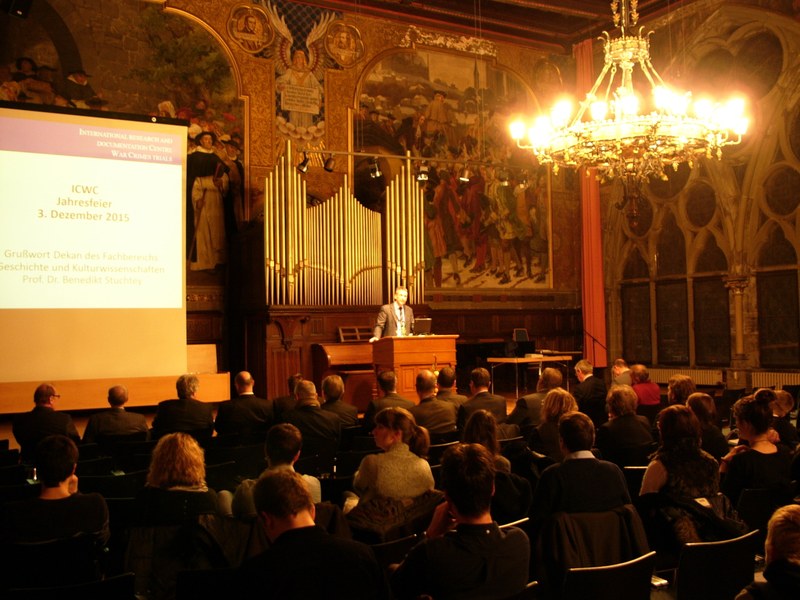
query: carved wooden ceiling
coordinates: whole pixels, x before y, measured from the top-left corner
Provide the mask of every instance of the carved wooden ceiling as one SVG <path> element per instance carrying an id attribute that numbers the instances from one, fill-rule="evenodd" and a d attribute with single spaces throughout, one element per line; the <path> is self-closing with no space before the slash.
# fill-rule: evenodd
<path id="1" fill-rule="evenodd" d="M 402 23 L 425 25 L 462 34 L 521 43 L 556 53 L 571 53 L 573 45 L 585 39 L 599 35 L 603 30 L 612 31 L 613 27 L 609 0 L 357 0 L 318 0 L 309 3 L 335 10 L 379 17 Z M 668 12 L 689 4 L 697 0 L 638 0 L 641 25 Z"/>

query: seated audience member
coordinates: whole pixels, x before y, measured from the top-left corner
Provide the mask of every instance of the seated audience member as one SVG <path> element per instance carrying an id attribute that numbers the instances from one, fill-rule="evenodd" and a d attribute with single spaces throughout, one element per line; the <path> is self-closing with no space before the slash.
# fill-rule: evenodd
<path id="1" fill-rule="evenodd" d="M 532 431 L 529 437 L 528 444 L 532 450 L 548 457 L 557 462 L 563 460 L 558 429 L 558 422 L 562 415 L 569 412 L 577 411 L 578 407 L 574 397 L 566 390 L 562 388 L 556 388 L 547 394 L 543 402 L 543 423 Z"/>
<path id="2" fill-rule="evenodd" d="M 617 463 L 620 467 L 631 465 L 643 465 L 647 463 L 647 458 L 652 451 L 653 438 L 651 432 L 650 423 L 646 417 L 636 414 L 637 397 L 631 386 L 623 385 L 614 385 L 607 394 L 607 409 L 609 420 L 597 429 L 597 446 L 603 459 Z"/>
<path id="3" fill-rule="evenodd" d="M 98 493 L 81 494 L 78 490 L 78 478 L 75 474 L 78 457 L 78 449 L 74 441 L 64 435 L 52 435 L 44 438 L 36 447 L 35 457 L 36 471 L 42 487 L 38 498 L 17 502 L 10 502 L 3 507 L 0 539 L 9 542 L 33 543 L 56 539 L 69 538 L 81 534 L 90 534 L 96 536 L 98 543 L 103 545 L 109 538 L 109 515 L 105 499 Z"/>
<path id="4" fill-rule="evenodd" d="M 626 361 L 621 358 L 617 358 L 612 365 L 612 383 L 618 385 L 633 385 L 631 370 L 628 366 Z"/>
<path id="5" fill-rule="evenodd" d="M 91 415 L 87 423 L 83 438 L 83 443 L 91 443 L 104 436 L 119 436 L 149 431 L 148 423 L 144 415 L 126 411 L 124 407 L 128 400 L 128 390 L 124 385 L 112 386 L 108 391 L 108 401 L 110 408 Z"/>
<path id="6" fill-rule="evenodd" d="M 386 370 L 379 373 L 377 377 L 377 381 L 379 392 L 381 397 L 371 400 L 367 407 L 364 417 L 364 426 L 367 431 L 371 431 L 375 424 L 375 417 L 381 410 L 391 407 L 399 407 L 409 410 L 414 406 L 413 402 L 399 395 L 396 391 L 397 380 L 395 372 Z"/>
<path id="7" fill-rule="evenodd" d="M 359 424 L 357 407 L 342 400 L 345 387 L 342 378 L 338 375 L 329 375 L 322 381 L 321 388 L 324 402 L 321 408 L 336 415 L 339 418 L 341 427 L 351 427 Z"/>
<path id="8" fill-rule="evenodd" d="M 769 521 L 765 549 L 765 568 L 763 572 L 764 581 L 758 581 L 750 584 L 737 596 L 735 600 L 755 600 L 759 599 L 776 600 L 794 600 L 800 597 L 800 505 L 792 504 L 777 509 Z"/>
<path id="9" fill-rule="evenodd" d="M 509 460 L 500 454 L 500 445 L 498 441 L 498 428 L 494 416 L 486 410 L 478 410 L 471 415 L 461 435 L 461 442 L 469 444 L 479 444 L 488 450 L 494 459 L 496 472 L 495 481 L 495 492 L 491 506 L 491 513 L 493 518 L 500 523 L 506 523 L 526 517 L 532 501 L 531 485 L 527 479 L 511 473 L 511 465 Z"/>
<path id="10" fill-rule="evenodd" d="M 204 451 L 193 437 L 184 433 L 177 432 L 162 436 L 153 451 L 144 489 L 138 495 L 137 499 L 142 521 L 146 523 L 158 523 L 166 514 L 167 508 L 181 504 L 189 512 L 188 516 L 218 512 L 218 500 L 216 492 L 207 487 L 205 477 Z"/>
<path id="11" fill-rule="evenodd" d="M 282 414 L 282 422 L 294 424 L 301 432 L 304 445 L 307 451 L 312 449 L 331 448 L 335 449 L 338 445 L 341 427 L 339 418 L 332 412 L 322 410 L 314 383 L 308 380 L 303 380 L 296 385 L 297 404 L 294 408 Z"/>
<path id="12" fill-rule="evenodd" d="M 456 388 L 456 371 L 451 367 L 447 366 L 440 369 L 437 379 L 437 386 L 438 390 L 436 394 L 437 399 L 444 400 L 453 403 L 457 409 L 469 399 L 466 396 L 458 394 Z"/>
<path id="13" fill-rule="evenodd" d="M 573 395 L 578 405 L 579 410 L 591 418 L 596 429 L 606 421 L 608 417 L 605 407 L 605 401 L 607 390 L 605 383 L 602 378 L 593 375 L 593 366 L 588 360 L 580 360 L 574 367 L 575 373 L 579 382 L 573 390 Z"/>
<path id="14" fill-rule="evenodd" d="M 431 370 L 422 370 L 416 375 L 415 387 L 420 403 L 410 409 L 418 425 L 426 428 L 430 434 L 444 434 L 456 431 L 456 424 L 457 408 L 455 404 L 439 399 L 435 396 L 436 388 L 436 377 Z"/>
<path id="15" fill-rule="evenodd" d="M 772 420 L 772 428 L 777 432 L 780 442 L 793 450 L 797 447 L 800 442 L 800 438 L 797 430 L 790 420 L 790 413 L 794 407 L 794 399 L 790 393 L 784 390 L 774 390 L 775 398 L 771 403 L 773 419 Z"/>
<path id="16" fill-rule="evenodd" d="M 762 488 L 789 489 L 790 477 L 791 454 L 785 446 L 778 446 L 769 440 L 772 417 L 771 401 L 775 398 L 771 390 L 760 389 L 755 394 L 739 399 L 733 406 L 732 413 L 736 423 L 740 443 L 720 461 L 721 490 L 736 506 L 741 490 L 749 488 Z"/>
<path id="17" fill-rule="evenodd" d="M 371 454 L 364 457 L 354 477 L 353 488 L 363 502 L 375 497 L 384 497 L 398 499 L 407 499 L 414 498 L 434 488 L 434 481 L 430 466 L 425 459 L 429 446 L 428 431 L 417 425 L 412 414 L 406 409 L 398 407 L 389 407 L 376 414 L 373 432 L 376 445 L 384 452 L 376 454 Z"/>
<path id="18" fill-rule="evenodd" d="M 617 465 L 596 458 L 591 452 L 595 434 L 593 423 L 587 415 L 579 412 L 571 412 L 563 415 L 559 420 L 558 428 L 564 459 L 562 463 L 551 465 L 543 471 L 534 495 L 531 513 L 535 519 L 543 519 L 555 513 L 599 512 L 611 510 L 631 502 L 624 476 Z"/>
<path id="19" fill-rule="evenodd" d="M 219 435 L 240 436 L 251 439 L 258 437 L 262 440 L 274 421 L 273 401 L 255 396 L 254 391 L 255 380 L 247 370 L 238 373 L 234 379 L 234 384 L 237 394 L 236 398 L 220 403 L 214 426 Z"/>
<path id="20" fill-rule="evenodd" d="M 77 443 L 81 440 L 78 432 L 69 414 L 55 411 L 55 402 L 60 396 L 52 385 L 44 383 L 37 387 L 34 393 L 34 408 L 29 412 L 18 415 L 14 418 L 12 428 L 13 434 L 21 449 L 22 460 L 28 462 L 33 459 L 37 444 L 46 437 L 52 435 L 64 435 Z"/>
<path id="21" fill-rule="evenodd" d="M 505 598 L 518 592 L 527 584 L 530 548 L 529 540 L 523 530 L 512 527 L 502 531 L 493 521 L 490 512 L 495 477 L 494 460 L 489 451 L 479 444 L 459 444 L 447 450 L 442 459 L 441 483 L 447 501 L 437 507 L 423 542 L 414 547 L 391 576 L 391 587 L 395 598 L 400 600 L 430 597 L 438 599 L 471 598 Z"/>
<path id="22" fill-rule="evenodd" d="M 481 409 L 487 410 L 493 414 L 498 424 L 505 423 L 507 416 L 507 404 L 505 399 L 501 396 L 495 395 L 489 392 L 490 380 L 489 372 L 484 368 L 480 367 L 472 370 L 470 377 L 470 391 L 472 395 L 469 400 L 459 407 L 458 416 L 458 428 L 462 430 L 470 415 L 474 412 Z"/>
<path id="23" fill-rule="evenodd" d="M 486 410 L 477 410 L 469 418 L 461 434 L 461 441 L 464 443 L 483 445 L 491 454 L 495 462 L 495 468 L 501 471 L 510 472 L 510 461 L 500 454 L 500 445 L 498 439 L 497 423 L 492 413 Z"/>
<path id="24" fill-rule="evenodd" d="M 196 432 L 207 431 L 210 438 L 214 426 L 213 411 L 213 406 L 196 399 L 200 383 L 196 375 L 184 374 L 177 379 L 176 386 L 178 399 L 161 401 L 158 405 L 153 422 L 153 435 L 156 439 L 168 433 L 179 432 Z"/>
<path id="25" fill-rule="evenodd" d="M 294 409 L 297 402 L 296 394 L 295 393 L 297 384 L 304 379 L 302 373 L 296 373 L 289 376 L 287 383 L 289 394 L 275 398 L 273 402 L 273 408 L 276 422 L 280 421 L 283 414 L 288 411 Z"/>
<path id="26" fill-rule="evenodd" d="M 696 514 L 691 508 L 695 498 L 711 498 L 719 493 L 719 467 L 717 461 L 700 447 L 701 431 L 699 420 L 686 405 L 672 405 L 661 411 L 657 423 L 660 434 L 660 445 L 644 474 L 640 495 L 659 493 L 663 499 L 662 504 L 668 507 L 663 512 L 668 518 L 671 536 L 663 541 L 665 548 L 675 553 L 683 543 L 706 541 L 698 531 L 695 520 Z M 654 500 L 647 504 L 656 504 Z"/>
<path id="27" fill-rule="evenodd" d="M 330 535 L 315 524 L 315 506 L 303 481 L 298 474 L 288 470 L 276 470 L 263 473 L 253 488 L 253 496 L 260 521 L 272 545 L 263 553 L 244 562 L 240 570 L 240 597 L 261 596 L 291 600 L 305 600 L 311 598 L 357 599 L 371 600 L 388 597 L 384 576 L 371 549 L 364 544 Z"/>
<path id="28" fill-rule="evenodd" d="M 549 367 L 543 370 L 537 384 L 535 393 L 526 395 L 518 399 L 515 408 L 508 417 L 506 422 L 510 424 L 515 424 L 521 427 L 528 426 L 537 426 L 541 424 L 542 420 L 542 405 L 544 398 L 547 394 L 551 390 L 561 386 L 563 379 L 561 372 L 557 369 Z"/>
<path id="29" fill-rule="evenodd" d="M 670 377 L 668 381 L 667 400 L 668 405 L 679 404 L 685 404 L 689 396 L 696 392 L 696 387 L 691 377 L 681 374 L 677 374 Z"/>
<path id="30" fill-rule="evenodd" d="M 265 451 L 267 462 L 267 468 L 264 473 L 271 471 L 282 470 L 294 471 L 293 465 L 299 458 L 302 446 L 302 436 L 300 431 L 293 425 L 286 423 L 273 426 L 267 434 L 265 445 Z M 255 479 L 244 479 L 236 489 L 232 502 L 232 513 L 235 517 L 243 519 L 251 519 L 257 516 L 256 510 L 253 498 L 253 488 L 258 480 Z M 318 478 L 308 475 L 300 475 L 306 485 L 314 503 L 321 503 L 321 485 Z"/>
<path id="31" fill-rule="evenodd" d="M 630 370 L 632 383 L 631 386 L 636 394 L 638 400 L 637 407 L 657 407 L 661 405 L 661 396 L 660 387 L 655 383 L 649 380 L 649 372 L 645 366 L 641 364 L 637 364 L 632 366 Z M 655 409 L 646 409 L 650 411 Z"/>
<path id="32" fill-rule="evenodd" d="M 698 419 L 701 429 L 701 448 L 712 456 L 718 461 L 727 454 L 730 449 L 727 441 L 719 428 L 716 424 L 717 420 L 716 410 L 713 398 L 705 393 L 699 392 L 695 392 L 688 397 L 686 404 Z"/>

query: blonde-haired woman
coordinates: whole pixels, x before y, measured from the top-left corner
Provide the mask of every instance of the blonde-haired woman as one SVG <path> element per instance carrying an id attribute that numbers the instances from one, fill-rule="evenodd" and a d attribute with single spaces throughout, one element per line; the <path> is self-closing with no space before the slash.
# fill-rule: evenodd
<path id="1" fill-rule="evenodd" d="M 565 389 L 559 387 L 550 391 L 543 400 L 542 413 L 542 423 L 530 433 L 528 442 L 530 449 L 545 455 L 558 462 L 563 461 L 563 454 L 560 447 L 559 440 L 558 423 L 561 416 L 569 412 L 578 411 L 578 406 L 574 397 Z"/>
<path id="2" fill-rule="evenodd" d="M 161 438 L 153 451 L 145 486 L 138 498 L 144 522 L 150 522 L 163 520 L 178 507 L 190 513 L 182 516 L 216 513 L 218 505 L 216 492 L 207 487 L 205 477 L 204 451 L 193 437 L 184 433 L 171 433 Z"/>

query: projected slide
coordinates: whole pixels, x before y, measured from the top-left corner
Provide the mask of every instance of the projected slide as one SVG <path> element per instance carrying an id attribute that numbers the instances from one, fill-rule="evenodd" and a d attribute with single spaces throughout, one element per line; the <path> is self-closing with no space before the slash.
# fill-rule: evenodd
<path id="1" fill-rule="evenodd" d="M 0 352 L 0 394 L 3 382 L 27 382 L 177 375 L 186 370 L 185 237 L 185 176 L 187 125 L 179 121 L 163 122 L 144 117 L 72 111 L 52 112 L 0 105 L 0 331 L 4 332 Z"/>
<path id="2" fill-rule="evenodd" d="M 22 117 L 0 112 L 0 228 L 0 308 L 179 308 L 182 304 L 182 203 L 163 199 L 182 198 L 185 133 L 182 127 L 173 127 L 174 131 L 140 129 L 148 124 L 114 121 L 112 125 L 101 120 L 96 124 L 55 122 Z"/>

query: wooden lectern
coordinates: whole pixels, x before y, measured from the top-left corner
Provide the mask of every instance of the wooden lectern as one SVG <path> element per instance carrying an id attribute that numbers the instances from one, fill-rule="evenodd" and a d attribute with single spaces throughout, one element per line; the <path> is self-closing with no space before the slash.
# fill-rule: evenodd
<path id="1" fill-rule="evenodd" d="M 456 351 L 455 342 L 459 335 L 427 335 L 423 336 L 393 337 L 383 337 L 372 344 L 372 351 L 373 363 L 376 373 L 386 370 L 393 370 L 397 377 L 397 393 L 410 400 L 418 401 L 415 388 L 415 381 L 417 373 L 424 369 L 438 369 L 445 366 L 456 367 Z"/>

